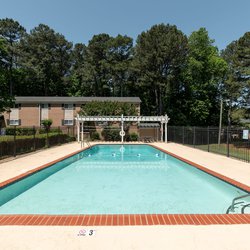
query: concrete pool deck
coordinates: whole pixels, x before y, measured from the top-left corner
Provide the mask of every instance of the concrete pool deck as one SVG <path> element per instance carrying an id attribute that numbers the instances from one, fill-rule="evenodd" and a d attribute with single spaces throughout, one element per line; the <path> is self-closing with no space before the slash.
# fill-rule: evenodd
<path id="1" fill-rule="evenodd" d="M 36 226 L 4 226 L 0 227 L 0 235 L 1 249 L 6 250 L 53 250 L 57 249 L 64 250 L 78 250 L 82 249 L 91 250 L 212 250 L 249 250 L 250 241 L 249 236 L 250 225 L 237 225 L 225 226 L 219 225 L 217 226 L 155 226 L 151 227 L 147 226 L 99 227 L 72 227 L 58 226 L 50 227 L 44 226 L 40 227 Z M 91 229 L 96 230 L 94 236 L 78 236 L 79 231 L 84 229 Z"/>
<path id="2" fill-rule="evenodd" d="M 160 225 L 148 226 L 94 226 L 90 227 L 84 226 L 24 226 L 0 226 L 0 240 L 2 249 L 107 249 L 212 249 L 249 249 L 250 243 L 249 234 L 250 228 L 250 224 L 240 225 L 213 225 L 201 226 L 186 225 L 164 226 Z M 154 146 L 159 147 L 169 152 L 201 165 L 206 168 L 228 177 L 245 185 L 250 186 L 250 164 L 228 158 L 177 144 L 154 143 Z M 26 173 L 48 163 L 80 150 L 81 146 L 77 143 L 72 143 L 42 151 L 22 157 L 6 162 L 0 163 L 0 182 L 4 182 L 9 179 Z M 96 230 L 96 235 L 92 236 L 78 236 L 80 229 L 91 229 Z"/>

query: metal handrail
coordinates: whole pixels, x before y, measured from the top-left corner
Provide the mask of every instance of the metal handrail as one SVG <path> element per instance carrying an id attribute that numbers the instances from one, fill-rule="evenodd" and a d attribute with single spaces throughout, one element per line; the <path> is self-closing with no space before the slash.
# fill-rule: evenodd
<path id="1" fill-rule="evenodd" d="M 81 148 L 84 147 L 84 143 L 86 143 L 88 147 L 92 147 L 91 146 L 90 142 L 86 140 L 87 141 L 82 141 L 81 139 Z"/>
<path id="2" fill-rule="evenodd" d="M 235 201 L 243 198 L 250 197 L 250 193 L 248 193 L 248 194 L 237 197 L 232 200 L 232 202 L 230 210 L 233 212 L 234 212 Z"/>

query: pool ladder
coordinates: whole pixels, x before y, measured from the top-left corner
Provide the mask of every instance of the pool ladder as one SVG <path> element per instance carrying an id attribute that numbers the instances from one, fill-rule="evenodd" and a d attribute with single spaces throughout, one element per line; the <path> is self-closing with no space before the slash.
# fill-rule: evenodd
<path id="1" fill-rule="evenodd" d="M 248 194 L 240 196 L 237 197 L 232 200 L 232 203 L 227 210 L 226 214 L 227 213 L 228 214 L 231 212 L 235 212 L 235 205 L 238 204 L 245 203 L 242 201 L 243 202 L 238 202 L 236 203 L 237 200 L 240 200 L 247 197 L 250 197 L 250 193 L 248 193 Z M 243 215 L 244 211 L 245 208 L 250 206 L 250 203 L 247 204 L 243 206 L 242 205 L 241 212 Z"/>
<path id="2" fill-rule="evenodd" d="M 81 141 L 81 148 L 84 147 L 84 143 L 87 143 L 85 144 L 89 147 L 91 147 L 91 146 L 90 142 L 86 140 L 87 141 Z"/>

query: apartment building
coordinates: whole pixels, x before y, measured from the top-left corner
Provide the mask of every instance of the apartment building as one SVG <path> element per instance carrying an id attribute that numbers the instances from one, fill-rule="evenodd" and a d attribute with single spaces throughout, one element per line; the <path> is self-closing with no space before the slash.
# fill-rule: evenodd
<path id="1" fill-rule="evenodd" d="M 53 119 L 53 126 L 74 126 L 75 122 L 75 118 L 77 114 L 81 109 L 81 105 L 94 101 L 98 101 L 102 102 L 107 101 L 127 103 L 135 104 L 139 115 L 140 113 L 140 105 L 141 101 L 139 97 L 60 97 L 44 96 L 46 97 L 38 96 L 19 96 L 15 98 L 15 104 L 13 108 L 11 108 L 9 112 L 4 112 L 3 115 L 4 119 L 3 124 L 5 126 L 18 126 L 22 127 L 39 126 L 41 125 L 41 121 L 47 119 Z"/>

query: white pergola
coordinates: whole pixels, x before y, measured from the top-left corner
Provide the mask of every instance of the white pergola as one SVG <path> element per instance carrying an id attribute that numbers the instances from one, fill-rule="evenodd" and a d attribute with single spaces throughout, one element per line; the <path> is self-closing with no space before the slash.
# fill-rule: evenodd
<path id="1" fill-rule="evenodd" d="M 76 118 L 77 130 L 77 138 L 78 142 L 83 141 L 84 122 L 88 121 L 101 122 L 99 121 L 106 122 L 120 122 L 121 124 L 120 137 L 121 135 L 121 141 L 123 144 L 125 134 L 124 127 L 124 122 L 160 122 L 161 126 L 161 140 L 163 143 L 164 126 L 165 128 L 165 136 L 164 140 L 167 144 L 167 126 L 168 122 L 170 119 L 167 115 L 161 116 L 122 116 L 124 115 L 118 116 L 79 116 L 79 113 Z M 79 131 L 81 130 L 82 132 Z"/>

